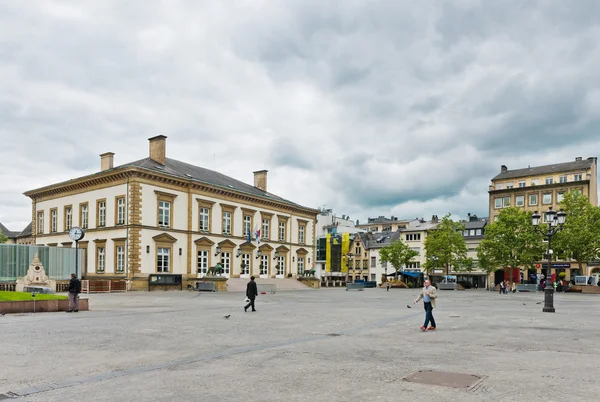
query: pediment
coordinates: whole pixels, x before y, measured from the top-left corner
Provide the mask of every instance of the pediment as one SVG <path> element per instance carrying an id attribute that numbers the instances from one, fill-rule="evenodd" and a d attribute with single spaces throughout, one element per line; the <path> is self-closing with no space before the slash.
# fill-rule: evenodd
<path id="1" fill-rule="evenodd" d="M 178 240 L 176 238 L 172 236 L 167 233 L 163 233 L 153 237 L 154 242 L 170 243 L 174 243 Z"/>
<path id="2" fill-rule="evenodd" d="M 244 250 L 252 250 L 256 249 L 256 247 L 253 243 L 249 242 L 244 242 L 246 243 L 242 243 L 239 247 Z"/>
<path id="3" fill-rule="evenodd" d="M 207 246 L 209 247 L 214 245 L 215 243 L 207 237 L 201 237 L 194 241 L 195 244 L 199 246 Z"/>
<path id="4" fill-rule="evenodd" d="M 304 248 L 300 248 L 295 252 L 298 254 L 304 255 L 308 254 L 308 251 Z"/>
<path id="5" fill-rule="evenodd" d="M 236 244 L 232 241 L 228 239 L 227 239 L 218 243 L 218 246 L 222 248 L 235 248 L 236 246 Z"/>
<path id="6" fill-rule="evenodd" d="M 289 248 L 283 245 L 280 246 L 276 248 L 276 252 L 283 253 L 287 253 L 291 250 Z"/>
<path id="7" fill-rule="evenodd" d="M 263 245 L 259 247 L 259 251 L 260 250 L 264 252 L 265 251 L 270 251 L 274 250 L 274 248 L 268 244 L 263 244 Z"/>

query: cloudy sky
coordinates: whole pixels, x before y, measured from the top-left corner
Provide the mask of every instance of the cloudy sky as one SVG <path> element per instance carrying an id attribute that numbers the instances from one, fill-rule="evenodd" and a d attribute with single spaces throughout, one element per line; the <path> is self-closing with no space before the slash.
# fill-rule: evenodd
<path id="1" fill-rule="evenodd" d="M 161 133 L 168 136 L 167 156 L 220 171 L 251 184 L 253 170 L 269 169 L 269 191 L 312 207 L 324 206 L 363 221 L 367 216 L 392 215 L 406 218 L 446 214 L 486 213 L 488 181 L 506 164 L 510 169 L 600 155 L 600 1 L 526 0 L 324 1 L 320 0 L 158 1 L 28 1 L 0 0 L 0 173 L 0 221 L 13 230 L 21 230 L 31 216 L 30 201 L 21 194 L 26 190 L 99 171 L 99 153 L 114 151 L 116 165 L 148 156 L 147 138 Z"/>

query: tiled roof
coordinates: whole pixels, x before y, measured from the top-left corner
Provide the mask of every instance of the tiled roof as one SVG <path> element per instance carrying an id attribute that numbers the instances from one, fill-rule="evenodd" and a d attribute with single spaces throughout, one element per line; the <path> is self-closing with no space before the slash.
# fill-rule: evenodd
<path id="1" fill-rule="evenodd" d="M 161 172 L 186 179 L 190 179 L 222 187 L 228 189 L 234 190 L 251 195 L 303 208 L 307 208 L 271 193 L 262 191 L 258 188 L 225 175 L 215 171 L 172 159 L 166 157 L 166 164 L 163 166 L 149 158 L 139 160 L 113 168 L 115 169 L 132 166 L 151 170 L 157 172 Z"/>
<path id="2" fill-rule="evenodd" d="M 30 237 L 32 234 L 32 223 L 30 223 L 17 235 L 16 236 L 17 238 Z"/>
<path id="3" fill-rule="evenodd" d="M 508 170 L 499 174 L 492 179 L 493 181 L 530 176 L 549 174 L 572 171 L 590 169 L 595 159 L 591 159 L 584 159 L 580 161 L 575 161 L 542 166 L 523 168 L 522 169 Z"/>
<path id="4" fill-rule="evenodd" d="M 463 222 L 465 226 L 465 229 L 479 229 L 483 228 L 487 225 L 488 221 L 486 220 L 479 220 L 475 221 L 471 221 Z"/>
<path id="5" fill-rule="evenodd" d="M 8 228 L 1 223 L 0 224 L 0 232 L 4 235 L 11 239 L 16 237 L 18 234 L 18 232 L 15 232 L 8 230 Z"/>

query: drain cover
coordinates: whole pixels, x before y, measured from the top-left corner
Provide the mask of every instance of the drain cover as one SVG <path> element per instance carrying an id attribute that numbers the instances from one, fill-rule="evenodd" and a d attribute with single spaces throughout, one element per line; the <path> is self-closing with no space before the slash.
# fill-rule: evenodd
<path id="1" fill-rule="evenodd" d="M 410 374 L 404 378 L 405 381 L 430 385 L 435 385 L 456 388 L 468 388 L 472 387 L 482 380 L 485 377 L 468 374 L 446 372 L 427 370 L 423 370 Z"/>

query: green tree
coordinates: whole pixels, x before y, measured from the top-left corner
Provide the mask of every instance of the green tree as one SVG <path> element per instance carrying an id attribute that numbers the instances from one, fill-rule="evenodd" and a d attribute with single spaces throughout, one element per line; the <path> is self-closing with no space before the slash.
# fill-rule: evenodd
<path id="1" fill-rule="evenodd" d="M 545 247 L 540 233 L 536 232 L 531 222 L 531 214 L 516 207 L 504 208 L 498 216 L 498 220 L 486 226 L 484 238 L 478 248 L 478 257 L 480 266 L 488 272 L 492 272 L 498 269 L 527 267 L 532 268 L 545 252 Z"/>
<path id="2" fill-rule="evenodd" d="M 401 240 L 395 240 L 390 243 L 390 245 L 381 248 L 379 253 L 382 262 L 387 262 L 391 264 L 396 271 L 396 279 L 400 270 L 412 261 L 413 258 L 419 255 L 418 251 L 413 250 Z"/>
<path id="3" fill-rule="evenodd" d="M 600 255 L 600 208 L 592 206 L 587 197 L 578 192 L 569 192 L 565 194 L 560 206 L 567 214 L 563 230 L 558 233 L 553 240 L 552 247 L 558 252 L 554 255 L 564 255 L 571 256 L 578 264 L 580 272 L 583 274 L 583 263 L 586 263 L 596 258 Z"/>
<path id="4" fill-rule="evenodd" d="M 8 241 L 8 237 L 3 234 L 1 229 L 0 231 L 0 244 L 5 243 Z"/>
<path id="5" fill-rule="evenodd" d="M 473 260 L 467 257 L 467 248 L 463 234 L 465 227 L 463 223 L 453 221 L 449 213 L 440 222 L 437 227 L 429 232 L 424 245 L 427 257 L 427 261 L 425 265 L 425 270 L 430 273 L 436 268 L 442 268 L 445 276 L 452 267 L 456 270 L 471 270 L 473 265 Z"/>

